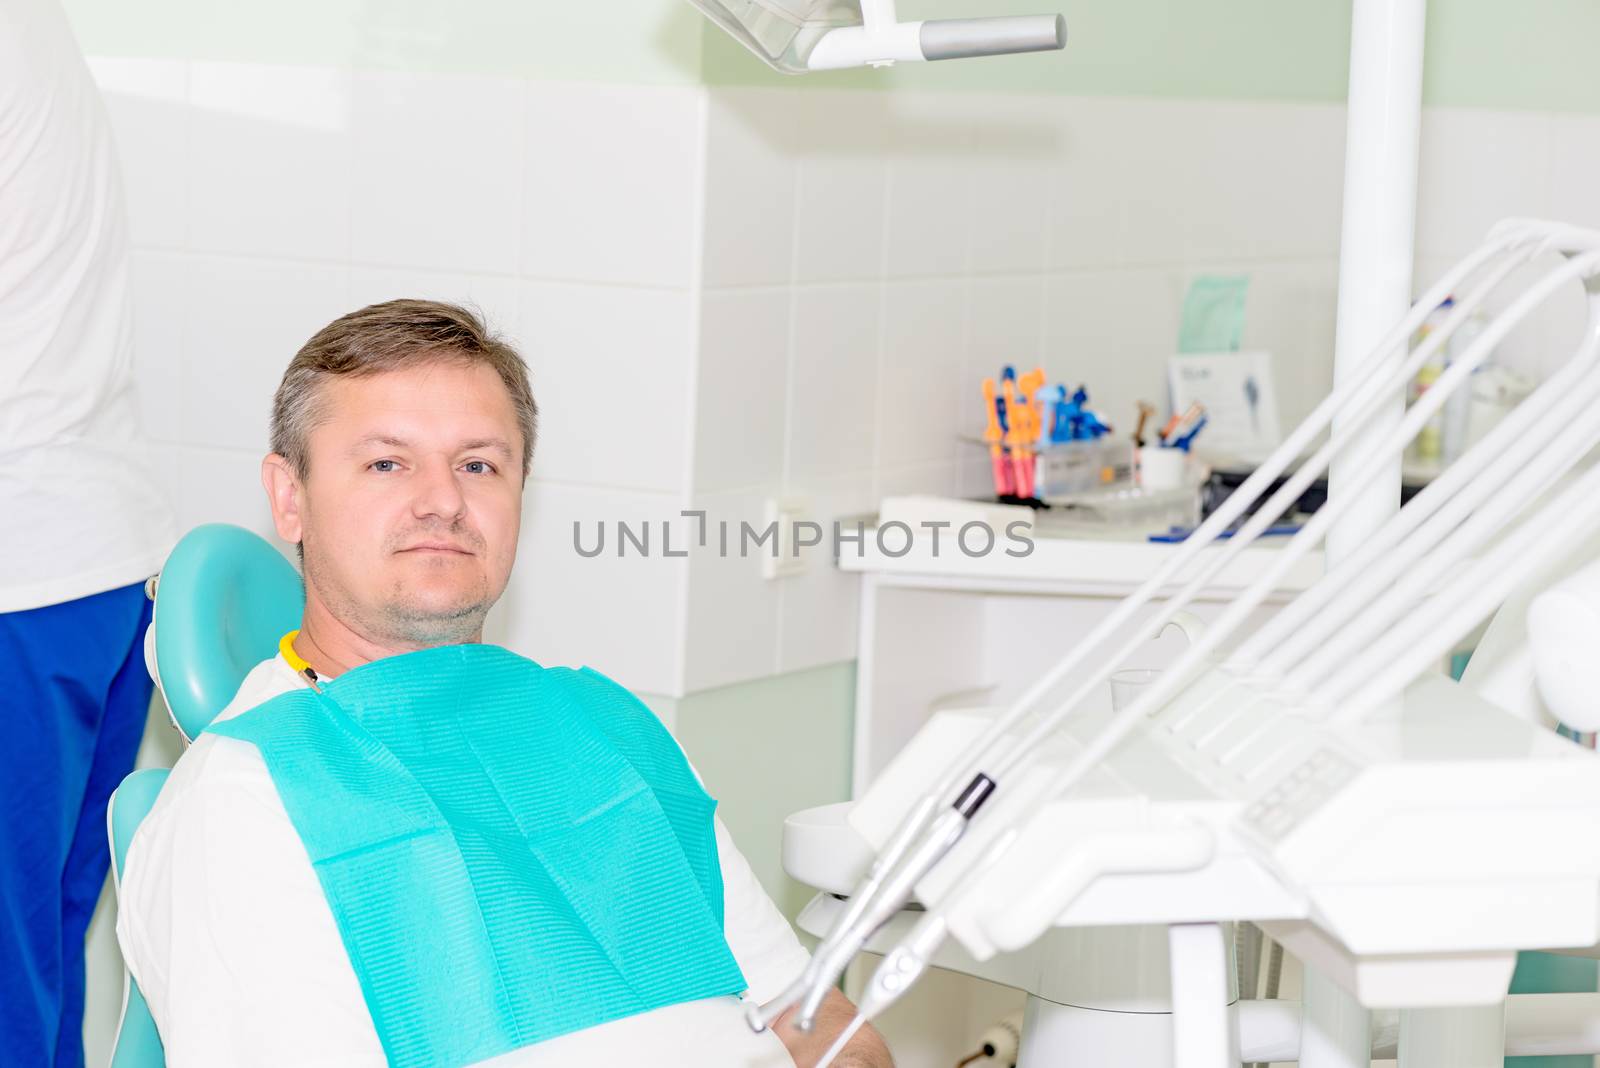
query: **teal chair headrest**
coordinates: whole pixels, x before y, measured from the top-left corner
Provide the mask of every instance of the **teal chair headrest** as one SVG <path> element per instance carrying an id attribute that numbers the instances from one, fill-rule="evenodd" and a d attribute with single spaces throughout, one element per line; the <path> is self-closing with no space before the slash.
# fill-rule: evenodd
<path id="1" fill-rule="evenodd" d="M 258 663 L 275 655 L 281 635 L 298 627 L 304 610 L 301 577 L 287 559 L 262 537 L 242 528 L 221 523 L 196 527 L 177 543 L 158 576 L 154 608 L 153 670 L 176 725 L 192 741 L 233 698 L 246 674 Z"/>

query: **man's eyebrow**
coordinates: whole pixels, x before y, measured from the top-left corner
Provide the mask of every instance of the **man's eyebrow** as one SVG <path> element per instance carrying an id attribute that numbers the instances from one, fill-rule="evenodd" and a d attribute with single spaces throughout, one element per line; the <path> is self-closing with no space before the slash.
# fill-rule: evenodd
<path id="1" fill-rule="evenodd" d="M 407 441 L 385 434 L 368 434 L 357 441 L 352 445 L 350 450 L 352 453 L 360 451 L 371 445 L 382 445 L 395 448 L 405 448 L 410 445 Z"/>
<path id="2" fill-rule="evenodd" d="M 462 451 L 468 451 L 485 449 L 496 450 L 508 458 L 514 457 L 514 453 L 510 445 L 505 439 L 496 437 L 465 440 L 461 445 Z"/>
<path id="3" fill-rule="evenodd" d="M 515 453 L 506 439 L 498 437 L 487 437 L 464 440 L 458 447 L 458 451 L 489 450 L 498 451 L 508 458 L 514 457 Z M 381 445 L 392 448 L 410 448 L 411 442 L 384 433 L 374 433 L 363 436 L 351 446 L 351 453 L 357 453 L 373 445 Z"/>

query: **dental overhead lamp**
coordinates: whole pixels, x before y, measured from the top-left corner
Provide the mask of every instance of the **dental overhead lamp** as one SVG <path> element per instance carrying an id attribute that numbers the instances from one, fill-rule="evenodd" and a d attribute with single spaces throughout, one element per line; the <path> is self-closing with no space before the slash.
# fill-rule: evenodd
<path id="1" fill-rule="evenodd" d="M 1060 14 L 910 21 L 898 21 L 894 0 L 689 0 L 698 9 L 774 69 L 789 74 L 864 66 L 882 67 L 898 62 L 943 60 L 1063 49 L 1066 41 L 1065 21 Z"/>

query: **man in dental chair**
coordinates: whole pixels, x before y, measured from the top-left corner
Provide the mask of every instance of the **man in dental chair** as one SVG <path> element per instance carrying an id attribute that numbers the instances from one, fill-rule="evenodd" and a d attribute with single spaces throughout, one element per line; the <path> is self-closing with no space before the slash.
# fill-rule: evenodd
<path id="1" fill-rule="evenodd" d="M 509 581 L 535 436 L 536 408 L 522 360 L 467 310 L 435 302 L 396 301 L 355 311 L 319 331 L 293 359 L 273 400 L 271 448 L 261 470 L 278 534 L 301 549 L 306 597 L 303 621 L 183 756 L 131 844 L 120 890 L 119 943 L 157 1023 L 170 1067 L 328 1065 L 812 1065 L 849 1018 L 852 1006 L 835 991 L 809 1035 L 787 1025 L 756 1035 L 744 1024 L 740 998 L 768 1000 L 805 966 L 805 953 L 733 844 L 677 745 L 648 710 L 620 685 L 589 669 L 545 668 L 480 640 L 486 615 Z M 887 1068 L 890 1055 L 869 1027 L 835 1063 Z"/>

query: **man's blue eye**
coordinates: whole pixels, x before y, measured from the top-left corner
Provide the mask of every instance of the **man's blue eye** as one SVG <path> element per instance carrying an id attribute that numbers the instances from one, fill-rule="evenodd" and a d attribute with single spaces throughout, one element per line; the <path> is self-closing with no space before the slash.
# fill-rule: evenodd
<path id="1" fill-rule="evenodd" d="M 370 466 L 372 469 L 381 472 L 388 472 L 394 470 L 395 461 L 386 459 L 373 462 Z"/>
<path id="2" fill-rule="evenodd" d="M 492 469 L 489 464 L 483 461 L 469 461 L 464 465 L 470 474 L 481 474 L 490 473 Z"/>

